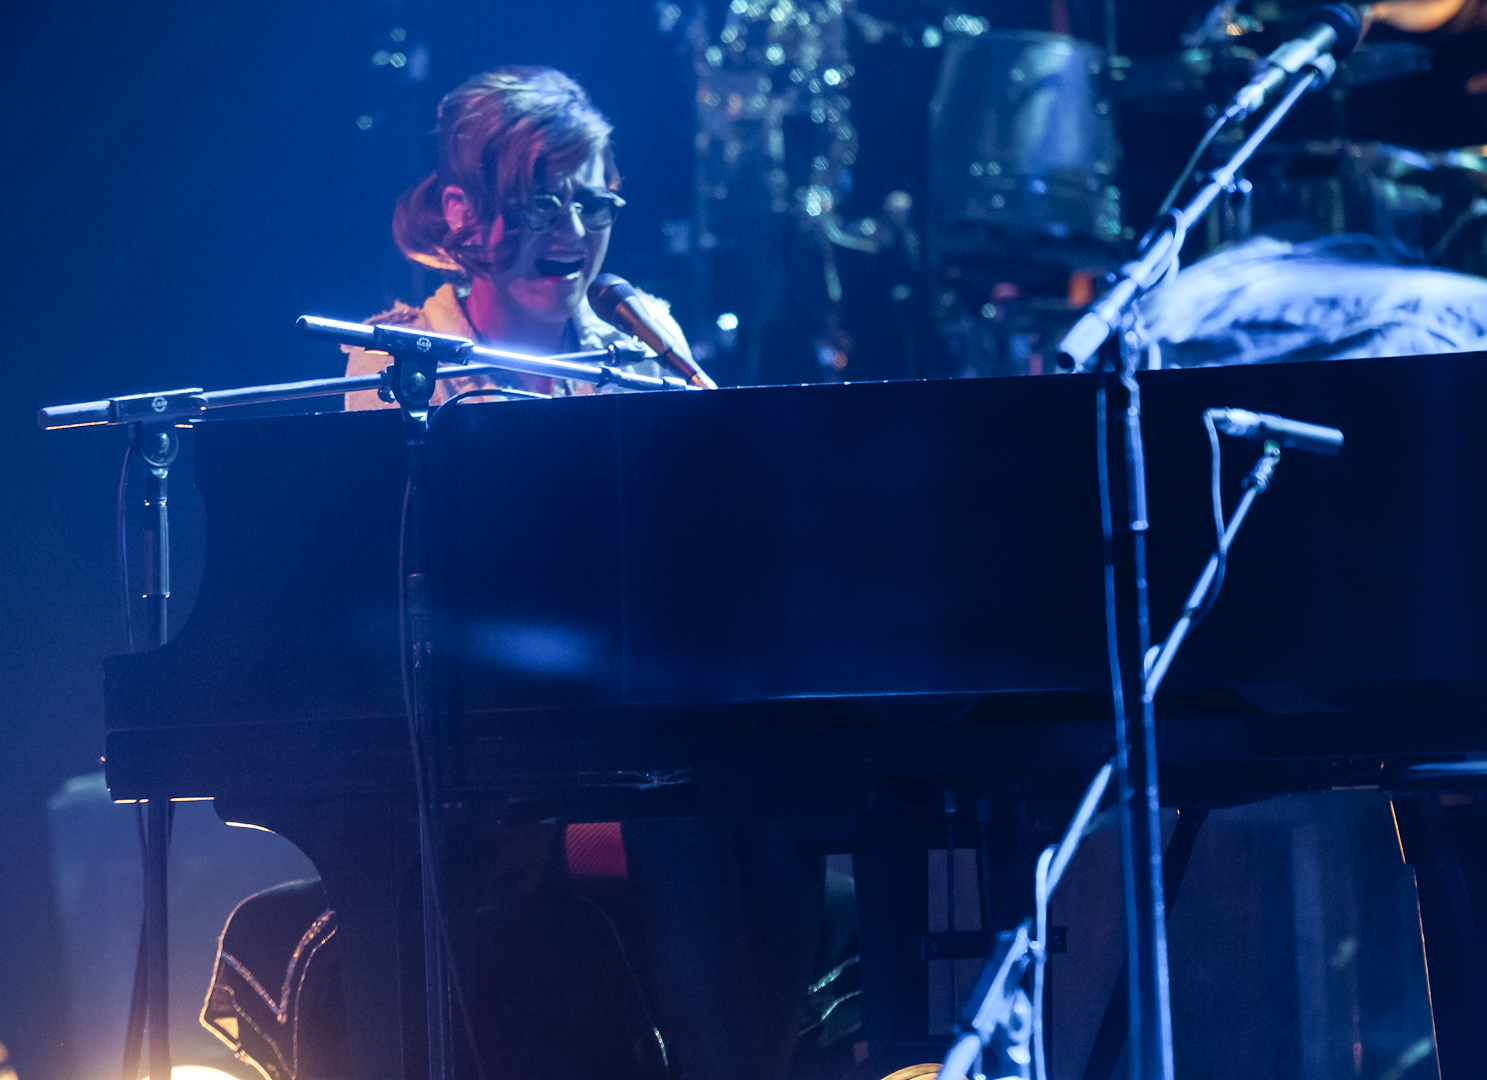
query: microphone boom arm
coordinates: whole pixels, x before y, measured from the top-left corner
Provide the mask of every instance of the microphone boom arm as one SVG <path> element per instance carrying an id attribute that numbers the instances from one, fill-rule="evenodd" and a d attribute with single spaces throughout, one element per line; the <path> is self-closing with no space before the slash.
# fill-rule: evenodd
<path id="1" fill-rule="evenodd" d="M 1100 346 L 1118 328 L 1136 301 L 1162 278 L 1178 255 L 1189 228 L 1198 222 L 1221 193 L 1232 187 L 1239 171 L 1304 93 L 1327 83 L 1337 64 L 1330 55 L 1324 54 L 1306 68 L 1281 101 L 1270 112 L 1228 162 L 1211 173 L 1208 181 L 1185 206 L 1164 216 L 1168 226 L 1155 234 L 1139 258 L 1122 266 L 1116 284 L 1082 316 L 1060 343 L 1060 359 L 1076 372 L 1088 371 Z"/>
<path id="2" fill-rule="evenodd" d="M 508 370 L 641 391 L 696 389 L 679 378 L 646 376 L 628 372 L 614 363 L 620 356 L 640 353 L 620 346 L 542 357 L 477 346 L 465 339 L 408 330 L 402 327 L 377 327 L 306 316 L 299 320 L 308 336 L 371 348 L 386 348 L 390 342 L 374 344 L 373 331 L 395 331 L 416 338 L 429 340 L 431 349 L 459 342 L 470 346 L 466 351 L 449 346 L 451 361 L 436 369 L 435 380 Z M 186 422 L 216 408 L 277 402 L 381 389 L 387 384 L 386 372 L 210 391 L 189 388 L 130 395 L 42 408 L 38 415 L 39 425 L 45 430 L 98 425 L 117 425 L 146 421 L 154 423 Z M 475 357 L 484 362 L 464 362 L 458 357 Z M 583 362 L 607 358 L 611 363 Z"/>

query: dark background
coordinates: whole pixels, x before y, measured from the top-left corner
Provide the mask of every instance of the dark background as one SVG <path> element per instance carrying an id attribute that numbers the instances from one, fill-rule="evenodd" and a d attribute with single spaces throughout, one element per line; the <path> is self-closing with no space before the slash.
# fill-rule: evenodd
<path id="1" fill-rule="evenodd" d="M 650 2 L 430 0 L 418 6 L 361 0 L 227 0 L 121 5 L 58 0 L 8 10 L 6 61 L 0 68 L 0 288 L 5 392 L 0 397 L 0 542 L 0 1033 L 23 1080 L 69 1077 L 63 979 L 45 803 L 67 777 L 96 770 L 102 745 L 100 655 L 124 650 L 118 598 L 114 503 L 125 433 L 104 428 L 42 433 L 33 419 L 39 406 L 179 386 L 212 388 L 340 374 L 340 352 L 296 337 L 292 322 L 303 312 L 357 320 L 436 283 L 416 280 L 390 249 L 388 225 L 395 196 L 433 164 L 429 131 L 437 98 L 469 74 L 504 62 L 547 63 L 577 76 L 612 120 L 628 206 L 613 239 L 609 267 L 682 303 L 686 266 L 663 250 L 660 223 L 691 212 L 692 63 L 677 37 L 659 34 Z M 933 51 L 855 42 L 854 117 L 863 139 L 850 217 L 871 213 L 896 186 L 922 193 L 924 114 L 936 71 Z M 1195 137 L 1201 119 L 1191 116 L 1123 131 L 1131 174 L 1163 177 L 1127 194 L 1127 221 L 1138 222 Z M 1122 52 L 1168 50 L 1202 5 L 1169 0 L 1123 0 L 1120 6 Z M 199 528 L 183 479 L 177 487 L 178 621 L 188 607 Z M 378 50 L 415 53 L 427 49 L 427 78 L 369 60 Z M 1419 138 L 1441 145 L 1475 141 L 1436 112 Z M 924 5 L 901 3 L 883 17 L 924 18 Z M 1388 119 L 1382 106 L 1359 121 L 1359 134 Z"/>
<path id="2" fill-rule="evenodd" d="M 429 131 L 437 98 L 467 75 L 502 62 L 551 63 L 579 77 L 617 122 L 631 208 L 613 258 L 619 268 L 630 237 L 650 243 L 666 205 L 689 206 L 690 63 L 677 61 L 644 4 L 449 2 L 420 11 L 382 2 L 224 2 L 130 5 L 64 2 L 9 10 L 9 58 L 0 70 L 0 224 L 8 391 L 0 405 L 0 778 L 0 1038 L 25 1080 L 71 1077 L 63 1021 L 66 998 L 45 804 L 66 778 L 97 769 L 102 746 L 100 656 L 124 650 L 116 576 L 115 493 L 125 438 L 121 429 L 40 432 L 34 414 L 43 405 L 185 385 L 211 388 L 341 374 L 341 353 L 297 338 L 293 320 L 305 312 L 360 319 L 407 295 L 409 276 L 389 253 L 388 223 L 395 196 L 432 164 Z M 187 610 L 199 529 L 184 478 L 175 488 L 176 622 Z M 431 67 L 422 85 L 369 61 L 396 25 L 429 48 Z M 377 121 L 365 132 L 354 121 L 365 114 Z"/>

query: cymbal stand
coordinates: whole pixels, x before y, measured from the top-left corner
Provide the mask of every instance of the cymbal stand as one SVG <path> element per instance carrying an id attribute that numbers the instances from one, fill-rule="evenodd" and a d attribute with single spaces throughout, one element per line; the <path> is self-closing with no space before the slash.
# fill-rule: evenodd
<path id="1" fill-rule="evenodd" d="M 1151 648 L 1145 537 L 1148 529 L 1139 387 L 1135 378 L 1138 354 L 1144 346 L 1136 321 L 1136 301 L 1173 271 L 1187 234 L 1220 195 L 1235 188 L 1240 170 L 1305 92 L 1325 85 L 1335 70 L 1335 61 L 1325 54 L 1301 71 L 1284 96 L 1233 155 L 1183 207 L 1163 215 L 1149 233 L 1139 258 L 1123 265 L 1112 288 L 1082 316 L 1060 344 L 1060 365 L 1078 371 L 1097 370 L 1097 449 L 1104 549 L 1107 635 L 1117 742 L 1118 819 L 1121 836 L 1130 1000 L 1128 1042 L 1132 1080 L 1174 1080 L 1154 717 L 1151 695 L 1146 692 L 1145 660 Z M 1124 508 L 1118 510 L 1112 492 L 1109 457 L 1113 448 L 1124 454 Z"/>
<path id="2" fill-rule="evenodd" d="M 212 410 L 373 390 L 402 408 L 409 474 L 400 591 L 403 602 L 405 689 L 416 769 L 423 882 L 424 943 L 429 1024 L 429 1080 L 448 1080 L 448 1003 L 438 893 L 440 795 L 431 671 L 431 633 L 423 504 L 423 442 L 430 415 L 429 406 L 437 381 L 506 370 L 637 391 L 697 389 L 677 378 L 642 376 L 619 366 L 645 357 L 639 350 L 617 344 L 601 349 L 544 357 L 479 346 L 467 339 L 396 326 L 373 326 L 305 316 L 297 324 L 306 335 L 389 353 L 393 362 L 380 373 L 210 391 L 193 388 L 130 395 L 40 409 L 37 422 L 46 430 L 99 425 L 131 425 L 134 445 L 147 465 L 146 504 L 150 511 L 145 530 L 149 564 L 145 596 L 150 648 L 166 644 L 169 588 L 168 475 L 180 447 L 177 431 Z M 168 851 L 171 802 L 167 791 L 148 799 L 145 865 L 145 927 L 125 1053 L 125 1080 L 137 1080 L 141 1020 L 147 1017 L 150 1077 L 169 1078 L 171 1071 L 168 1027 Z"/>

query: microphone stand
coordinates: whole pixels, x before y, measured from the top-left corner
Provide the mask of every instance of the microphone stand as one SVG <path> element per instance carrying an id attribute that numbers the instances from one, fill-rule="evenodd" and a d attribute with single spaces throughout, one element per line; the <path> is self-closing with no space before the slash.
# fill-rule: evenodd
<path id="1" fill-rule="evenodd" d="M 1087 371 L 1098 349 L 1123 323 L 1134 302 L 1163 278 L 1175 263 L 1191 226 L 1199 221 L 1219 195 L 1234 188 L 1240 170 L 1305 92 L 1325 86 L 1335 69 L 1336 61 L 1325 53 L 1305 69 L 1288 91 L 1227 163 L 1212 172 L 1208 181 L 1183 208 L 1162 214 L 1157 224 L 1166 223 L 1166 227 L 1149 235 L 1140 258 L 1121 266 L 1115 285 L 1075 325 L 1060 343 L 1060 354 L 1075 371 Z"/>
<path id="2" fill-rule="evenodd" d="M 410 331 L 402 327 L 376 327 L 304 316 L 298 321 L 308 336 L 394 353 L 406 339 L 416 353 L 418 340 L 429 341 L 429 351 L 438 355 L 439 367 L 423 377 L 437 380 L 506 371 L 513 371 L 635 391 L 682 390 L 698 389 L 673 376 L 652 377 L 625 371 L 616 364 L 649 357 L 639 350 L 615 344 L 604 349 L 540 357 L 475 345 L 466 339 Z M 194 388 L 152 392 L 44 408 L 39 411 L 38 422 L 46 430 L 147 421 L 155 423 L 189 421 L 217 408 L 262 404 L 374 390 L 387 401 L 394 400 L 394 366 L 377 373 L 210 391 Z M 458 358 L 472 356 L 486 362 L 467 362 Z M 462 351 L 450 345 L 451 341 L 469 346 Z M 606 358 L 608 363 L 583 362 Z"/>
<path id="3" fill-rule="evenodd" d="M 1244 143 L 1184 207 L 1159 217 L 1139 258 L 1123 266 L 1112 289 L 1079 320 L 1060 344 L 1060 358 L 1076 371 L 1087 371 L 1097 355 L 1097 449 L 1105 561 L 1106 618 L 1116 731 L 1117 801 L 1122 853 L 1130 1000 L 1128 1040 L 1132 1080 L 1173 1080 L 1174 1073 L 1153 698 L 1147 691 L 1146 664 L 1150 641 L 1145 535 L 1148 529 L 1139 388 L 1134 375 L 1141 341 L 1135 302 L 1174 269 L 1189 227 L 1198 222 L 1220 194 L 1234 187 L 1238 173 L 1304 93 L 1325 84 L 1335 70 L 1336 60 L 1325 54 L 1308 66 Z M 1119 529 L 1110 481 L 1111 426 L 1123 431 L 1125 515 Z"/>
<path id="4" fill-rule="evenodd" d="M 210 410 L 375 390 L 402 410 L 408 472 L 401 579 L 404 684 L 418 799 L 430 1080 L 448 1080 L 448 1002 L 439 883 L 442 802 L 435 706 L 430 665 L 432 646 L 424 507 L 424 443 L 436 381 L 498 371 L 513 371 L 640 391 L 697 389 L 677 378 L 644 376 L 622 370 L 615 361 L 644 354 L 622 346 L 544 357 L 479 346 L 467 339 L 392 326 L 373 326 L 305 316 L 296 324 L 308 336 L 390 353 L 391 364 L 380 373 L 210 391 L 193 388 L 138 394 L 40 409 L 37 422 L 46 430 L 97 425 L 130 425 L 134 442 L 148 466 L 146 504 L 153 511 L 145 529 L 149 562 L 146 595 L 150 647 L 164 646 L 168 636 L 169 556 L 167 490 L 169 468 L 180 448 L 175 428 L 186 428 Z M 144 973 L 150 1077 L 167 1078 L 171 1071 L 168 1026 L 168 858 L 170 795 L 164 790 L 147 798 Z M 138 1032 L 131 1029 L 126 1045 L 126 1070 L 138 1060 Z"/>
<path id="5" fill-rule="evenodd" d="M 1262 456 L 1242 481 L 1243 495 L 1219 542 L 1218 549 L 1211 557 L 1184 605 L 1181 615 L 1163 643 L 1148 654 L 1144 682 L 1145 698 L 1153 698 L 1195 618 L 1213 586 L 1220 566 L 1256 498 L 1267 489 L 1280 458 L 1280 448 L 1274 441 L 1266 441 Z"/>

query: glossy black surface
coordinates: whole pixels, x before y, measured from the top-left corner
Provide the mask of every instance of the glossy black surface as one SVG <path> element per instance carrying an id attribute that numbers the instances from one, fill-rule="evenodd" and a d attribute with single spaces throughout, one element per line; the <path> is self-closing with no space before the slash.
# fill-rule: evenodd
<path id="1" fill-rule="evenodd" d="M 787 387 L 465 405 L 439 418 L 430 437 L 430 515 L 443 691 L 458 787 L 688 765 L 719 778 L 976 770 L 980 754 L 998 753 L 998 766 L 1097 761 L 1108 743 L 1093 378 L 1075 377 Z M 1471 355 L 1159 372 L 1143 374 L 1153 621 L 1164 634 L 1213 545 L 1203 408 L 1232 405 L 1342 428 L 1348 443 L 1335 459 L 1288 452 L 1234 546 L 1222 599 L 1181 653 L 1157 702 L 1169 761 L 1433 755 L 1481 748 L 1468 707 L 1487 672 L 1487 575 L 1480 556 L 1487 461 L 1487 365 Z M 196 432 L 197 478 L 208 514 L 208 560 L 198 603 L 182 632 L 160 651 L 107 661 L 108 768 L 116 797 L 163 785 L 176 794 L 210 795 L 274 784 L 301 790 L 402 790 L 407 777 L 396 639 L 398 525 L 404 481 L 399 423 L 391 412 L 206 423 Z M 1227 504 L 1258 448 L 1224 439 Z M 941 696 L 895 708 L 878 695 Z"/>

